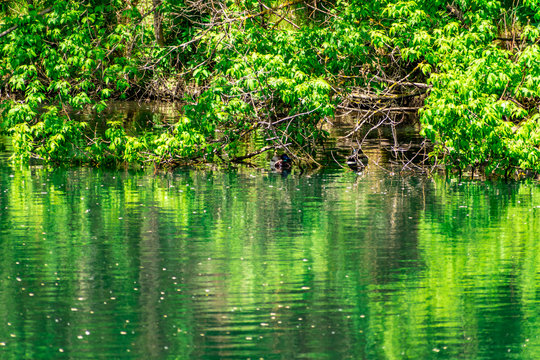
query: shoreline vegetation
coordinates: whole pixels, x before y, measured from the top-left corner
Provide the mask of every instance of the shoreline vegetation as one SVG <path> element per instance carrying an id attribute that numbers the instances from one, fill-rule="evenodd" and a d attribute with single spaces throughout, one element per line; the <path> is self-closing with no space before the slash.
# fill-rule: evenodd
<path id="1" fill-rule="evenodd" d="M 108 1 L 8 0 L 0 2 L 0 132 L 11 137 L 16 160 L 27 161 L 34 159 L 53 164 L 87 164 L 95 166 L 152 166 L 163 169 L 203 163 L 227 164 L 244 162 L 268 152 L 286 153 L 303 166 L 317 166 L 315 152 L 338 113 L 353 113 L 358 121 L 349 136 L 354 147 L 360 149 L 369 132 L 384 127 L 393 131 L 399 125 L 419 122 L 424 140 L 417 154 L 430 152 L 424 168 L 440 167 L 460 176 L 465 172 L 490 177 L 515 177 L 518 173 L 536 178 L 540 170 L 540 0 L 506 1 L 482 0 L 427 1 L 293 0 L 144 0 Z M 121 122 L 110 120 L 102 130 L 70 115 L 77 111 L 102 112 L 111 101 L 147 99 L 183 103 L 176 121 L 157 131 L 129 134 Z M 254 136 L 264 140 L 255 148 L 242 146 Z"/>

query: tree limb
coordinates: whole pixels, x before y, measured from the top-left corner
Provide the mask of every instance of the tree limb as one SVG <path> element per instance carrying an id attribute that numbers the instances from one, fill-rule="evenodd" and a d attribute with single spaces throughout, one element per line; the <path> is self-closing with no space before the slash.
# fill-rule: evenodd
<path id="1" fill-rule="evenodd" d="M 434 86 L 433 85 L 425 84 L 426 83 L 406 82 L 402 82 L 383 78 L 379 76 L 375 75 L 374 74 L 373 78 L 383 82 L 385 82 L 402 86 L 412 86 L 425 89 L 430 89 Z"/>
<path id="2" fill-rule="evenodd" d="M 289 144 L 284 144 L 282 145 L 271 145 L 264 147 L 261 149 L 251 153 L 246 154 L 246 155 L 235 157 L 230 160 L 232 162 L 241 162 L 246 159 L 251 158 L 269 150 L 276 149 L 288 146 Z"/>
<path id="3" fill-rule="evenodd" d="M 19 26 L 17 25 L 14 26 L 0 33 L 0 38 L 1 38 L 7 35 L 16 30 Z M 53 7 L 50 7 L 38 13 L 39 16 L 45 15 L 53 10 Z"/>

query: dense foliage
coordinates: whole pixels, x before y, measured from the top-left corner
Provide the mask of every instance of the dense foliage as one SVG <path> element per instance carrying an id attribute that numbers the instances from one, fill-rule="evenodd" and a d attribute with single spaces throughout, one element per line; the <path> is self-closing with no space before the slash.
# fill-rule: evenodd
<path id="1" fill-rule="evenodd" d="M 61 163 L 71 161 L 104 164 L 151 162 L 165 167 L 196 161 L 235 161 L 272 148 L 283 148 L 309 159 L 317 142 L 325 137 L 324 120 L 332 117 L 340 104 L 374 116 L 383 113 L 391 117 L 425 100 L 419 113 L 424 135 L 433 142 L 433 161 L 461 171 L 480 167 L 485 173 L 504 175 L 516 169 L 540 171 L 540 133 L 538 109 L 540 94 L 540 56 L 539 39 L 540 1 L 457 0 L 451 1 L 267 0 L 97 1 L 68 1 L 2 2 L 4 16 L 0 36 L 0 87 L 3 98 L 2 130 L 12 134 L 17 156 Z M 121 123 L 110 122 L 104 128 L 71 119 L 72 111 L 89 107 L 99 112 L 109 99 L 150 98 L 184 99 L 186 105 L 178 121 L 164 130 L 129 135 Z M 240 145 L 249 135 L 264 139 L 250 152 Z"/>

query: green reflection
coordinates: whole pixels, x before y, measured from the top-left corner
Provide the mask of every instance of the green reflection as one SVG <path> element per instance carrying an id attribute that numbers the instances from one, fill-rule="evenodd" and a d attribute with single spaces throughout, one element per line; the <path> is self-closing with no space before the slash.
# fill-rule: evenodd
<path id="1" fill-rule="evenodd" d="M 164 176 L 90 169 L 54 170 L 39 168 L 16 168 L 0 166 L 0 355 L 2 359 L 110 358 L 193 359 L 249 358 L 280 359 L 306 358 L 329 359 L 456 359 L 539 358 L 537 277 L 539 246 L 536 240 L 540 194 L 537 184 L 515 183 L 453 183 L 417 177 L 397 177 L 373 170 L 361 177 L 347 172 L 283 177 L 278 174 L 247 170 L 226 172 L 186 171 Z"/>

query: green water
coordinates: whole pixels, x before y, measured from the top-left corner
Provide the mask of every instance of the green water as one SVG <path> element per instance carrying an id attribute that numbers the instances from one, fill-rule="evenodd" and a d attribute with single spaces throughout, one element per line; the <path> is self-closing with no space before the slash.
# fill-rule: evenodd
<path id="1" fill-rule="evenodd" d="M 182 171 L 163 176 L 95 169 L 49 170 L 38 167 L 10 167 L 4 162 L 0 169 L 0 359 L 540 359 L 540 241 L 540 187 L 534 183 L 447 182 L 443 179 L 396 176 L 375 168 L 360 176 L 342 170 L 308 176 L 294 172 L 287 177 L 265 171 L 243 170 L 225 172 Z"/>

